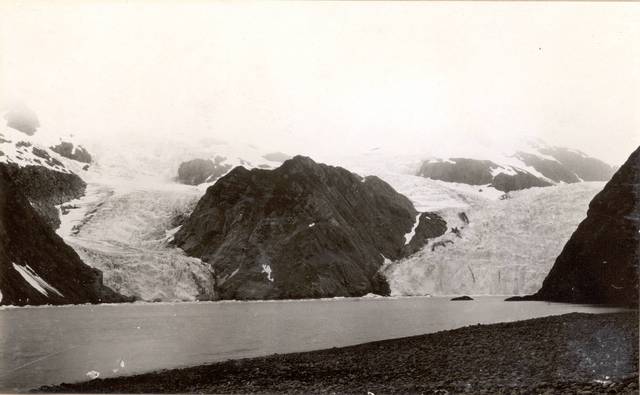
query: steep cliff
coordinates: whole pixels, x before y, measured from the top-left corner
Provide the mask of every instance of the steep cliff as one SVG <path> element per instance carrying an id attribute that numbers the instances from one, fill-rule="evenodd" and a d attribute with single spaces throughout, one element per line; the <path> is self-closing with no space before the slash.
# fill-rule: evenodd
<path id="1" fill-rule="evenodd" d="M 33 208 L 21 190 L 21 186 L 12 180 L 15 168 L 0 163 L 0 304 L 24 305 L 117 302 L 128 300 L 103 285 L 101 272 L 84 264 L 72 248 L 66 245 L 63 241 Z"/>

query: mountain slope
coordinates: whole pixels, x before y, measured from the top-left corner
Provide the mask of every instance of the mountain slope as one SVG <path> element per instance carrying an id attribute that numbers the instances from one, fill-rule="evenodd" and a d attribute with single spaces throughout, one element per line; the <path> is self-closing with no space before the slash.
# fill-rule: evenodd
<path id="1" fill-rule="evenodd" d="M 0 128 L 0 163 L 5 163 L 10 176 L 30 202 L 38 214 L 42 216 L 51 227 L 57 228 L 60 223 L 57 206 L 70 200 L 79 198 L 85 193 L 86 184 L 74 171 L 79 171 L 86 163 L 67 158 L 59 154 L 47 146 L 49 141 L 38 134 L 34 131 L 28 135 L 10 127 Z M 73 143 L 68 143 L 72 147 Z"/>
<path id="2" fill-rule="evenodd" d="M 538 141 L 527 143 L 511 154 L 491 154 L 487 157 L 453 157 L 442 159 L 431 159 L 422 163 L 416 175 L 437 180 L 475 185 L 487 185 L 506 192 L 534 187 L 548 186 L 558 183 L 574 183 L 582 181 L 607 181 L 613 173 L 613 168 L 607 164 L 595 158 L 590 157 L 582 152 L 561 147 L 553 147 Z"/>
<path id="3" fill-rule="evenodd" d="M 431 238 L 441 235 L 446 229 L 446 224 L 437 214 L 417 212 L 409 200 L 396 192 L 386 183 L 376 177 L 362 178 L 344 169 L 316 163 L 309 158 L 297 156 L 273 171 L 237 167 L 210 187 L 182 228 L 175 234 L 175 243 L 189 254 L 210 263 L 216 275 L 216 294 L 221 299 L 257 299 L 358 296 L 373 292 L 387 295 L 388 286 L 378 270 L 386 258 L 397 259 L 419 249 Z"/>
<path id="4" fill-rule="evenodd" d="M 638 285 L 640 250 L 640 147 L 631 154 L 626 162 L 606 185 L 603 190 L 594 197 L 590 204 L 586 219 L 582 221 L 565 246 L 538 292 L 532 298 L 561 302 L 584 303 L 638 304 Z"/>
<path id="5" fill-rule="evenodd" d="M 127 300 L 102 284 L 102 273 L 83 264 L 77 254 L 69 247 L 63 241 L 35 211 L 21 192 L 19 187 L 13 180 L 7 165 L 0 163 L 0 304 L 22 305 L 115 302 Z"/>

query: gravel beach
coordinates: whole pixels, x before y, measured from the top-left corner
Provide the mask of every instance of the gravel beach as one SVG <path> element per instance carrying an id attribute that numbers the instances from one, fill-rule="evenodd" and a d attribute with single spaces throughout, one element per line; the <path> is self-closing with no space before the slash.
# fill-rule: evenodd
<path id="1" fill-rule="evenodd" d="M 36 392 L 78 393 L 142 393 L 357 393 L 361 394 L 412 393 L 535 394 L 580 393 L 638 393 L 638 311 L 601 314 L 582 314 L 576 313 L 509 323 L 471 326 L 437 333 L 324 350 L 229 361 L 194 367 L 162 371 L 134 376 L 94 380 L 80 383 L 43 387 Z"/>

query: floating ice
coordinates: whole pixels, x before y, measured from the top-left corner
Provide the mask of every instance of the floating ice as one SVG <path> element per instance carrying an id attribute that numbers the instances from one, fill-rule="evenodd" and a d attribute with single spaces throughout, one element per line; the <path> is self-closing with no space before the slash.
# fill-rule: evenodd
<path id="1" fill-rule="evenodd" d="M 101 374 L 97 371 L 93 370 L 86 372 L 86 376 L 90 378 L 92 380 L 98 378 L 100 375 Z"/>

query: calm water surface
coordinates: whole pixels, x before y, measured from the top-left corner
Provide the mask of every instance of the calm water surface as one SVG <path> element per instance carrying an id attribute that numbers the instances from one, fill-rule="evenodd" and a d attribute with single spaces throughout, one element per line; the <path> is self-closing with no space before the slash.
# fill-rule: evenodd
<path id="1" fill-rule="evenodd" d="M 503 297 L 481 297 L 469 302 L 453 302 L 446 298 L 411 297 L 407 298 L 358 298 L 323 300 L 248 302 L 220 302 L 105 305 L 86 305 L 51 307 L 0 308 L 0 392 L 23 391 L 43 385 L 87 380 L 87 371 L 98 371 L 101 377 L 127 375 L 167 368 L 181 367 L 222 360 L 343 346 L 378 340 L 428 333 L 481 323 L 487 324 L 575 312 L 605 313 L 620 309 L 539 302 L 503 302 Z"/>

